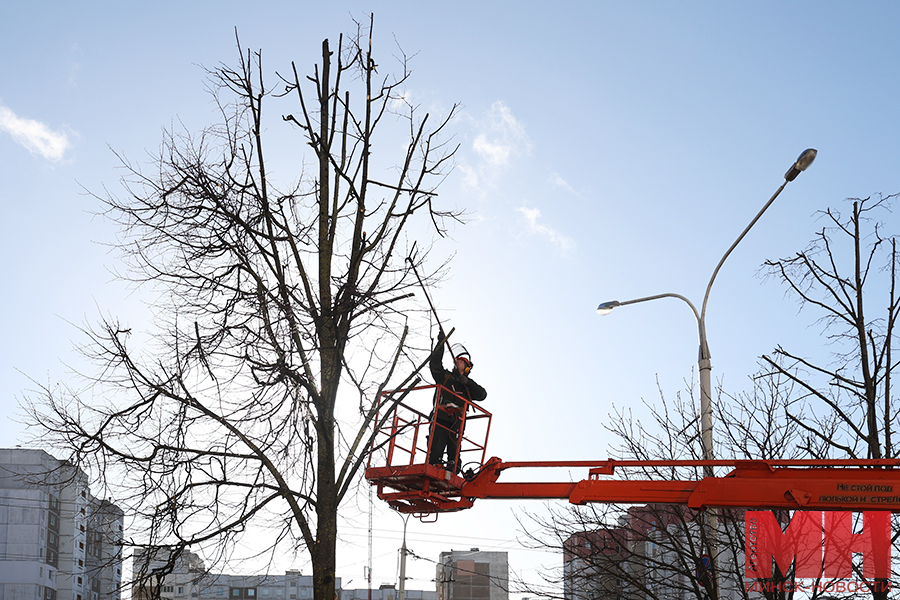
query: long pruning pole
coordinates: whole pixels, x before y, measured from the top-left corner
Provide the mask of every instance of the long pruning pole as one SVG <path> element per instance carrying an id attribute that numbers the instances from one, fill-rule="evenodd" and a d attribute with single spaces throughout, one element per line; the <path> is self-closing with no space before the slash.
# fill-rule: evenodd
<path id="1" fill-rule="evenodd" d="M 444 335 L 444 331 L 436 310 L 429 296 L 426 288 L 416 269 L 415 265 L 411 257 L 409 255 L 406 259 L 409 263 L 412 271 L 416 277 L 422 289 L 426 299 L 435 318 L 439 328 L 440 334 L 443 339 L 452 358 L 453 358 L 454 365 L 456 361 L 456 357 L 449 342 L 448 338 Z"/>

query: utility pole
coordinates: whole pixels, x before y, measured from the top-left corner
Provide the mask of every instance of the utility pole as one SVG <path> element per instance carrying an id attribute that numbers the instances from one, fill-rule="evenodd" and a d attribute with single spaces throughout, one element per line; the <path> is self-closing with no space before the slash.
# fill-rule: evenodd
<path id="1" fill-rule="evenodd" d="M 373 499 L 373 487 L 370 486 L 369 493 L 368 538 L 368 563 L 367 574 L 368 600 L 372 600 L 372 574 L 373 552 L 373 508 L 374 504 Z"/>
<path id="2" fill-rule="evenodd" d="M 406 563 L 407 554 L 406 535 L 407 526 L 409 515 L 407 515 L 402 519 L 404 520 L 403 533 L 403 539 L 401 549 L 399 584 L 399 593 L 398 600 L 405 600 Z"/>

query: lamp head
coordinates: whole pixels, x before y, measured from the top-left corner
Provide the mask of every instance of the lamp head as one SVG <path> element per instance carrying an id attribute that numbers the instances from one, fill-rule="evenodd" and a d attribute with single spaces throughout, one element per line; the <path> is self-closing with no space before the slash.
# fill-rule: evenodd
<path id="1" fill-rule="evenodd" d="M 609 301 L 600 304 L 596 310 L 598 314 L 602 316 L 608 314 L 616 307 L 621 304 L 617 301 Z"/>
<path id="2" fill-rule="evenodd" d="M 804 151 L 795 162 L 785 175 L 785 180 L 789 182 L 794 180 L 798 176 L 800 172 L 805 171 L 812 163 L 816 157 L 817 153 L 816 149 L 811 148 Z"/>

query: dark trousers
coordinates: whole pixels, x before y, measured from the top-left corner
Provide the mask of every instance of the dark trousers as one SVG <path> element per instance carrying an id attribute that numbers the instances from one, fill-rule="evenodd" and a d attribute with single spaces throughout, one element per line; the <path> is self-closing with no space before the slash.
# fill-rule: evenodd
<path id="1" fill-rule="evenodd" d="M 430 448 L 428 458 L 428 464 L 441 465 L 445 451 L 447 455 L 446 469 L 453 472 L 457 471 L 457 461 L 458 443 L 461 423 L 461 419 L 457 416 L 447 416 L 442 419 L 436 418 L 432 423 L 430 433 Z"/>

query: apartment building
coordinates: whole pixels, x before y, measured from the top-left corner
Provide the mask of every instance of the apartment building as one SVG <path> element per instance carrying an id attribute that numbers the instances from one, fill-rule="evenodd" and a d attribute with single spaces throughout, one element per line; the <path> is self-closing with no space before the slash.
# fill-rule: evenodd
<path id="1" fill-rule="evenodd" d="M 466 551 L 458 551 L 442 552 L 436 570 L 437 600 L 509 600 L 508 552 L 490 552 L 480 551 L 477 547 Z"/>
<path id="2" fill-rule="evenodd" d="M 121 547 L 124 513 L 111 502 L 96 498 L 91 494 L 85 474 L 67 462 L 58 460 L 42 449 L 0 449 L 0 600 L 120 600 L 122 572 Z"/>
<path id="3" fill-rule="evenodd" d="M 159 588 L 159 597 L 163 600 L 311 600 L 313 596 L 313 581 L 311 576 L 304 576 L 298 571 L 287 571 L 283 574 L 243 575 L 216 573 L 207 570 L 205 563 L 198 554 L 188 551 L 181 551 L 171 562 L 171 568 L 161 579 L 152 575 L 169 562 L 170 550 L 163 548 L 151 550 L 137 550 L 133 557 L 133 572 L 135 579 L 133 600 L 146 600 Z M 335 583 L 340 589 L 340 577 Z M 145 581 L 139 581 L 143 575 Z"/>
<path id="4" fill-rule="evenodd" d="M 133 600 L 147 600 L 158 586 L 161 600 L 311 600 L 313 596 L 313 577 L 294 570 L 288 570 L 284 574 L 242 575 L 215 573 L 208 571 L 203 560 L 195 553 L 183 551 L 173 560 L 171 570 L 160 580 L 151 577 L 149 581 L 136 584 L 133 591 Z M 376 589 L 341 589 L 341 578 L 336 578 L 338 600 L 399 600 L 399 594 L 394 585 L 382 585 Z M 135 552 L 133 559 L 133 573 L 150 575 L 168 562 L 169 550 L 159 549 L 154 551 L 142 550 Z M 435 591 L 405 590 L 405 600 L 437 600 Z"/>
<path id="5" fill-rule="evenodd" d="M 564 544 L 563 568 L 565 600 L 641 600 L 647 598 L 671 600 L 688 600 L 705 593 L 701 588 L 711 574 L 694 561 L 694 548 L 701 535 L 701 525 L 697 519 L 702 514 L 680 506 L 651 504 L 628 507 L 616 525 L 571 534 Z M 729 542 L 742 527 L 743 511 L 719 511 L 718 519 L 720 551 L 717 576 L 719 598 L 723 600 L 738 600 L 745 597 L 742 577 L 743 556 L 742 547 Z M 751 591 L 749 598 L 759 597 Z"/>

